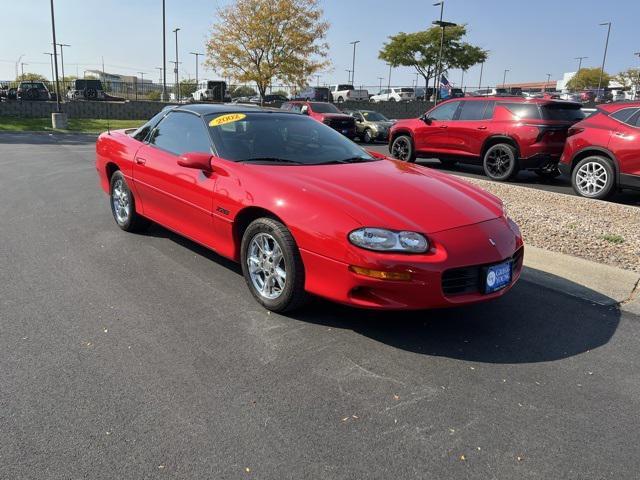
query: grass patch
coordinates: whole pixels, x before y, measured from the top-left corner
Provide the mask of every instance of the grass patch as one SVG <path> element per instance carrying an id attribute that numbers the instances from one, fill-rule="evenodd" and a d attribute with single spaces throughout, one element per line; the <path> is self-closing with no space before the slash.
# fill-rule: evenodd
<path id="1" fill-rule="evenodd" d="M 69 129 L 53 129 L 51 126 L 51 118 L 46 118 L 0 117 L 0 131 L 11 132 L 36 131 L 88 133 L 100 133 L 106 131 L 108 122 L 111 129 L 136 128 L 145 123 L 143 120 L 116 120 L 94 119 L 87 119 L 69 118 L 68 123 Z"/>
<path id="2" fill-rule="evenodd" d="M 621 244 L 625 242 L 625 238 L 621 236 L 616 234 L 606 234 L 602 236 L 603 239 L 611 243 L 616 244 Z"/>

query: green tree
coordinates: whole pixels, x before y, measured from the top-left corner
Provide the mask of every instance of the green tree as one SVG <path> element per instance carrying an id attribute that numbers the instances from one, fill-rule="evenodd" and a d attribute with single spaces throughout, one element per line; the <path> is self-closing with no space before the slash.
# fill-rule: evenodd
<path id="1" fill-rule="evenodd" d="M 287 84 L 302 85 L 315 73 L 324 69 L 329 65 L 325 59 L 329 47 L 324 41 L 329 25 L 323 18 L 323 12 L 319 5 L 319 0 L 239 0 L 218 10 L 218 22 L 213 25 L 211 36 L 207 44 L 207 64 L 225 77 L 232 77 L 240 82 L 255 82 L 262 98 L 274 78 Z"/>
<path id="2" fill-rule="evenodd" d="M 159 101 L 161 98 L 161 92 L 157 91 L 154 90 L 154 91 L 149 92 L 146 96 L 148 101 Z"/>
<path id="3" fill-rule="evenodd" d="M 640 85 L 640 68 L 630 68 L 617 74 L 614 79 L 625 87 L 630 87 L 633 85 Z"/>
<path id="4" fill-rule="evenodd" d="M 194 79 L 184 79 L 180 81 L 180 87 L 181 97 L 191 97 L 193 92 L 197 91 L 197 84 Z"/>
<path id="5" fill-rule="evenodd" d="M 16 82 L 27 81 L 37 81 L 48 82 L 48 79 L 44 76 L 39 74 L 27 72 L 26 73 L 18 75 L 16 78 Z"/>
<path id="6" fill-rule="evenodd" d="M 435 74 L 440 49 L 441 33 L 440 27 L 434 26 L 425 31 L 410 33 L 401 32 L 389 38 L 389 42 L 385 43 L 379 53 L 379 58 L 395 67 L 402 66 L 413 67 L 424 79 L 427 86 Z M 463 41 L 466 31 L 466 25 L 458 25 L 458 26 L 446 28 L 443 45 L 442 58 L 442 73 L 454 68 L 466 70 L 478 63 L 486 61 L 489 52 Z"/>
<path id="7" fill-rule="evenodd" d="M 257 92 L 252 87 L 246 86 L 238 86 L 230 92 L 230 94 L 232 98 L 241 97 L 252 97 L 257 95 Z"/>
<path id="8" fill-rule="evenodd" d="M 271 94 L 275 95 L 279 95 L 284 97 L 288 97 L 288 92 L 284 90 L 276 90 L 271 92 Z"/>
<path id="9" fill-rule="evenodd" d="M 581 68 L 567 83 L 567 88 L 571 90 L 580 90 L 590 88 L 597 88 L 602 70 L 601 68 Z M 610 75 L 605 72 L 602 75 L 602 80 L 601 87 L 606 89 L 611 79 Z"/>

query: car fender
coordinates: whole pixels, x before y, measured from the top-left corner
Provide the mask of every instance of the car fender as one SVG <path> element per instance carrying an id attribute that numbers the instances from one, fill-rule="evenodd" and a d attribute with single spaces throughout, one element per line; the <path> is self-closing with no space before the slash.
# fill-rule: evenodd
<path id="1" fill-rule="evenodd" d="M 495 134 L 485 139 L 482 146 L 480 157 L 482 159 L 487 151 L 489 143 L 493 143 L 495 140 L 504 141 L 515 144 L 519 156 L 520 154 L 520 149 L 518 140 L 512 136 L 508 134 Z"/>
<path id="2" fill-rule="evenodd" d="M 575 159 L 579 157 L 583 154 L 588 151 L 596 151 L 605 155 L 611 159 L 613 164 L 614 169 L 616 178 L 616 182 L 618 183 L 620 179 L 620 170 L 618 161 L 616 157 L 610 149 L 600 146 L 587 146 L 580 149 L 573 153 L 571 160 L 571 173 L 575 166 Z"/>

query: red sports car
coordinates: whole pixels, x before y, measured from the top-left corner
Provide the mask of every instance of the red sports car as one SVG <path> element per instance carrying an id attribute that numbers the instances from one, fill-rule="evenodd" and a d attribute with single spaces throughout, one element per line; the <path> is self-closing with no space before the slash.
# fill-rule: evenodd
<path id="1" fill-rule="evenodd" d="M 164 110 L 136 131 L 114 131 L 102 134 L 97 141 L 97 168 L 102 188 L 110 195 L 111 210 L 118 226 L 127 232 L 143 228 L 152 220 L 229 258 L 240 262 L 248 287 L 257 300 L 268 309 L 281 312 L 300 306 L 308 293 L 353 306 L 380 309 L 417 309 L 454 306 L 496 298 L 504 294 L 518 278 L 522 268 L 523 242 L 517 225 L 507 217 L 501 200 L 465 182 L 426 168 L 393 160 L 366 151 L 331 128 L 305 116 L 281 111 L 223 105 L 186 105 Z"/>

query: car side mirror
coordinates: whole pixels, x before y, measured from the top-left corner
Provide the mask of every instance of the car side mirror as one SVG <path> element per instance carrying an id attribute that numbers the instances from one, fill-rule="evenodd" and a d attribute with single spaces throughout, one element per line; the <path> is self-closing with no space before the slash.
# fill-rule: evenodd
<path id="1" fill-rule="evenodd" d="M 421 120 L 428 125 L 430 125 L 432 123 L 432 119 L 426 114 L 424 114 L 423 116 L 422 114 Z"/>
<path id="2" fill-rule="evenodd" d="M 301 113 L 304 115 L 309 115 L 309 111 L 307 106 L 306 105 L 301 107 Z"/>
<path id="3" fill-rule="evenodd" d="M 209 172 L 212 171 L 211 161 L 213 157 L 210 153 L 198 152 L 188 152 L 183 154 L 178 158 L 177 163 L 181 166 L 187 168 L 197 169 Z"/>

